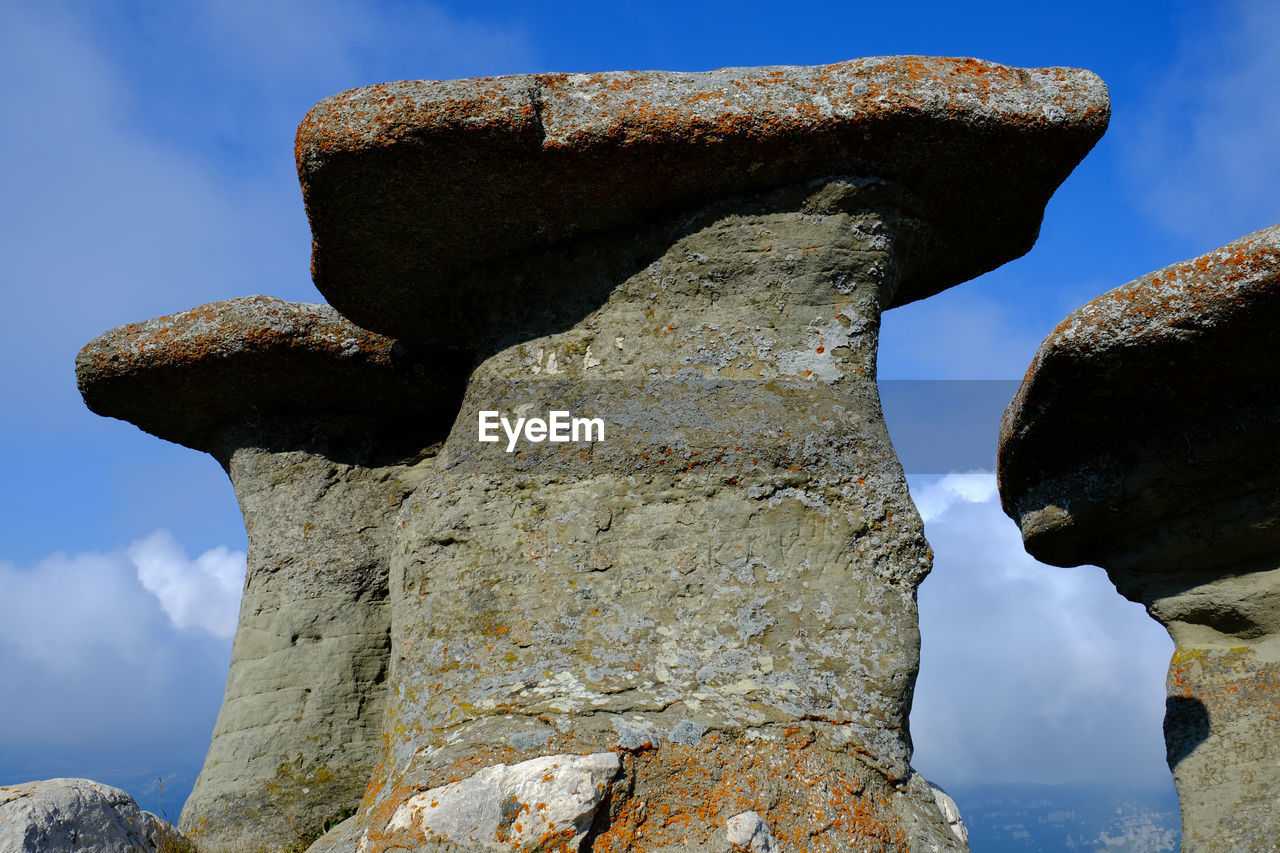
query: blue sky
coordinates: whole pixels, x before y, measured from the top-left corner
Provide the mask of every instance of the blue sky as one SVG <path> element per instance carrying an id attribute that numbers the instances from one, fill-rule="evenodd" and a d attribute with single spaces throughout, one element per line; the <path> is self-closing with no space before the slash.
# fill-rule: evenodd
<path id="1" fill-rule="evenodd" d="M 309 237 L 292 161 L 293 130 L 312 103 L 339 90 L 384 80 L 641 68 L 700 70 L 732 65 L 810 64 L 901 53 L 972 56 L 1018 65 L 1092 68 L 1109 84 L 1114 108 L 1110 131 L 1049 204 L 1039 243 L 1028 256 L 979 279 L 885 316 L 880 376 L 895 379 L 1017 379 L 1045 334 L 1071 309 L 1113 286 L 1279 221 L 1275 200 L 1280 183 L 1280 7 L 1266 2 L 986 4 L 358 2 L 352 0 L 71 2 L 0 0 L 0 77 L 5 83 L 0 182 L 0 455 L 6 475 L 0 524 L 0 782 L 80 774 L 123 785 L 156 808 L 156 777 L 166 778 L 162 805 L 174 818 L 200 764 L 222 691 L 243 563 L 244 532 L 227 478 L 212 459 L 88 413 L 74 388 L 73 355 L 86 340 L 110 327 L 252 292 L 317 302 L 308 274 Z M 938 561 L 920 594 L 925 649 L 914 726 L 918 767 L 941 782 L 1095 780 L 1167 785 L 1160 731 L 1168 640 L 1140 609 L 1118 598 L 1099 570 L 1041 567 L 1022 554 L 1015 527 L 998 512 L 989 475 L 912 478 Z"/>

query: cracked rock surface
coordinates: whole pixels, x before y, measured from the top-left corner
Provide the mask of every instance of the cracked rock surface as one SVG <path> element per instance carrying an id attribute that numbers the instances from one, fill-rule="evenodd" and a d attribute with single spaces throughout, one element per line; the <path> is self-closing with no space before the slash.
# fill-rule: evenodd
<path id="1" fill-rule="evenodd" d="M 495 317 L 519 316 L 527 326 L 494 343 L 471 377 L 462 410 L 433 468 L 405 506 L 392 563 L 392 660 L 388 753 L 368 806 L 367 851 L 422 842 L 393 818 L 416 792 L 499 762 L 510 764 L 548 753 L 626 751 L 627 761 L 593 850 L 706 848 L 731 815 L 754 808 L 767 812 L 775 834 L 808 836 L 809 850 L 908 846 L 913 828 L 944 850 L 957 846 L 933 802 L 894 790 L 911 776 L 907 720 L 919 649 L 915 593 L 932 560 L 881 417 L 874 373 L 880 310 L 896 283 L 899 245 L 910 240 L 912 225 L 879 208 L 887 190 L 879 183 L 834 182 L 703 209 L 625 236 L 609 235 L 519 267 L 526 286 L 507 304 L 489 306 Z M 605 419 L 606 439 L 590 444 L 523 444 L 516 452 L 476 441 L 479 410 L 537 413 L 560 407 Z M 517 299 L 559 288 L 572 274 L 572 296 L 543 302 L 542 312 L 515 312 Z M 828 800 L 838 828 L 812 818 L 809 807 Z M 696 809 L 709 819 L 672 824 L 666 817 Z"/>
<path id="2" fill-rule="evenodd" d="M 1280 509 L 1280 363 L 1276 348 L 1280 323 L 1280 230 L 1280 225 L 1253 234 L 1194 259 L 1151 273 L 1095 299 L 1066 318 L 1043 343 L 1002 425 L 999 480 L 1005 511 L 1020 524 L 1027 551 L 1043 561 L 1064 566 L 1091 563 L 1105 567 L 1118 590 L 1165 625 L 1177 646 L 1169 669 L 1165 737 L 1183 814 L 1184 849 L 1215 851 L 1271 851 L 1280 829 L 1274 806 L 1280 783 Z"/>

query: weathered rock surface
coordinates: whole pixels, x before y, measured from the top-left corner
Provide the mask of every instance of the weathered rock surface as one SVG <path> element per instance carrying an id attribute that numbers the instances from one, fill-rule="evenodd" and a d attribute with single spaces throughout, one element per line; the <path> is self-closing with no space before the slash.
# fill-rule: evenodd
<path id="1" fill-rule="evenodd" d="M 312 836 L 337 813 L 355 808 L 366 786 L 378 745 L 388 664 L 387 531 L 401 502 L 420 481 L 430 460 L 429 448 L 456 406 L 442 372 L 449 359 L 434 359 L 351 325 L 327 306 L 289 303 L 265 297 L 247 297 L 117 329 L 88 344 L 76 365 L 85 399 L 95 412 L 132 421 L 152 433 L 211 453 L 228 469 L 249 534 L 248 568 L 227 688 L 205 765 L 179 823 L 207 851 L 279 850 Z"/>
<path id="2" fill-rule="evenodd" d="M 174 850 L 183 839 L 172 826 L 149 812 L 142 811 L 132 797 L 118 788 L 84 779 L 60 778 L 0 787 L 0 853 L 155 853 L 166 840 Z"/>
<path id="3" fill-rule="evenodd" d="M 1111 291 L 1071 314 L 1044 342 L 1002 424 L 999 483 L 1006 512 L 1020 524 L 1028 552 L 1055 565 L 1098 564 L 1106 569 L 1119 590 L 1167 627 L 1177 646 L 1169 673 L 1165 735 L 1183 814 L 1184 850 L 1272 851 L 1280 826 L 1274 804 L 1280 795 L 1280 474 L 1280 336 L 1280 226 L 1255 233 L 1194 260 L 1166 268 Z"/>
<path id="4" fill-rule="evenodd" d="M 1024 71 L 950 60 L 874 60 L 820 69 L 750 69 L 701 75 L 627 74 L 390 85 L 336 97 L 315 109 L 300 133 L 299 162 L 316 240 L 315 276 L 331 299 L 378 329 L 465 342 L 479 356 L 458 419 L 434 466 L 402 511 L 392 566 L 393 647 L 387 752 L 360 815 L 362 851 L 437 849 L 438 839 L 396 818 L 414 798 L 493 768 L 560 754 L 619 753 L 623 765 L 589 835 L 593 851 L 721 849 L 729 818 L 756 811 L 780 845 L 809 850 L 963 849 L 926 785 L 911 769 L 907 720 L 919 653 L 915 592 L 932 559 L 881 417 L 874 368 L 880 313 L 1019 255 L 1034 239 L 1045 199 L 1106 127 L 1105 89 L 1087 72 Z M 603 421 L 604 440 L 568 444 L 480 442 L 481 412 L 541 417 L 556 409 Z M 423 233 L 431 204 L 449 204 L 449 226 Z"/>
<path id="5" fill-rule="evenodd" d="M 674 216 L 628 236 L 605 235 L 496 273 L 523 279 L 524 288 L 486 310 L 526 322 L 525 333 L 496 343 L 472 376 L 459 418 L 434 467 L 404 509 L 392 566 L 393 648 L 388 754 L 367 805 L 366 851 L 428 843 L 393 820 L 412 797 L 499 763 L 514 764 L 546 754 L 624 752 L 623 767 L 592 850 L 714 849 L 730 816 L 755 809 L 781 839 L 802 840 L 809 851 L 957 845 L 931 798 L 895 789 L 912 775 L 906 725 L 919 652 L 914 590 L 930 567 L 930 554 L 882 421 L 874 376 L 879 313 L 896 280 L 897 248 L 913 227 L 882 207 L 893 200 L 893 189 L 877 182 L 834 181 Z M 605 420 L 605 439 L 591 444 L 522 443 L 517 452 L 477 441 L 479 411 L 537 414 L 560 408 Z M 566 284 L 574 297 L 544 300 L 533 312 L 522 301 Z"/>
<path id="6" fill-rule="evenodd" d="M 305 853 L 356 853 L 360 837 L 360 828 L 355 818 L 350 817 L 335 825 L 308 847 Z"/>
<path id="7" fill-rule="evenodd" d="M 494 261 L 571 237 L 645 223 L 673 211 L 834 175 L 874 176 L 893 181 L 912 195 L 907 213 L 928 226 L 917 234 L 921 250 L 907 258 L 888 307 L 925 297 L 1025 253 L 1035 240 L 1046 199 L 1102 134 L 1110 114 L 1106 89 L 1095 75 L 1072 68 L 1019 69 L 971 59 L 880 57 L 812 67 L 735 68 L 702 73 L 642 72 L 526 75 L 481 79 L 387 83 L 337 94 L 314 107 L 299 128 L 295 153 L 313 232 L 313 276 L 323 295 L 354 322 L 407 340 L 470 343 L 474 330 L 458 320 L 491 294 L 457 289 L 456 279 Z"/>

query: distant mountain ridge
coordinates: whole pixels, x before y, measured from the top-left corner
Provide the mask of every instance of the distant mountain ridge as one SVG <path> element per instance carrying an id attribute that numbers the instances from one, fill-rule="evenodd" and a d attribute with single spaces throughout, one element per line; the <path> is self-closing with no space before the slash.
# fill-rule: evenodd
<path id="1" fill-rule="evenodd" d="M 1130 789 L 1073 784 L 1051 785 L 1027 784 L 991 784 L 947 787 L 958 805 L 969 832 L 970 848 L 978 853 L 1145 853 L 1162 853 L 1180 850 L 1181 828 L 1176 792 L 1171 784 L 1165 789 Z"/>

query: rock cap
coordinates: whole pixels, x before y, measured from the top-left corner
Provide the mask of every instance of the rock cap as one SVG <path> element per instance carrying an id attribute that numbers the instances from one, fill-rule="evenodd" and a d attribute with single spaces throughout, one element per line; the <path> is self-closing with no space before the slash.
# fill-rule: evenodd
<path id="1" fill-rule="evenodd" d="M 446 81 L 394 82 L 342 92 L 315 105 L 299 127 L 295 153 L 313 236 L 313 278 L 327 299 L 354 322 L 407 340 L 449 341 L 452 324 L 434 307 L 458 278 L 487 263 L 580 235 L 631 226 L 667 212 L 833 176 L 883 179 L 901 185 L 911 200 L 905 212 L 928 227 L 911 259 L 893 304 L 914 302 L 1024 254 L 1035 241 L 1046 200 L 1103 133 L 1110 117 L 1107 89 L 1093 73 L 1069 68 L 1020 69 L 973 59 L 881 56 L 821 66 L 738 68 L 696 73 L 651 71 L 526 75 Z"/>
<path id="2" fill-rule="evenodd" d="M 291 413 L 322 413 L 416 417 L 436 411 L 442 395 L 461 382 L 448 354 L 419 351 L 351 324 L 328 305 L 290 302 L 259 295 L 206 304 L 190 310 L 116 328 L 90 341 L 76 357 L 78 387 L 88 407 L 97 414 L 127 420 L 158 437 L 208 452 L 220 427 L 257 416 Z"/>
<path id="3" fill-rule="evenodd" d="M 1280 486 L 1280 398 L 1280 225 L 1249 235 L 1195 259 L 1165 267 L 1106 293 L 1073 312 L 1045 339 L 1004 417 L 999 446 L 999 482 L 1004 511 L 1020 524 L 1027 551 L 1044 562 L 1064 566 L 1092 563 L 1110 568 L 1120 562 L 1163 569 L 1225 565 L 1280 548 L 1280 510 L 1274 498 Z"/>

